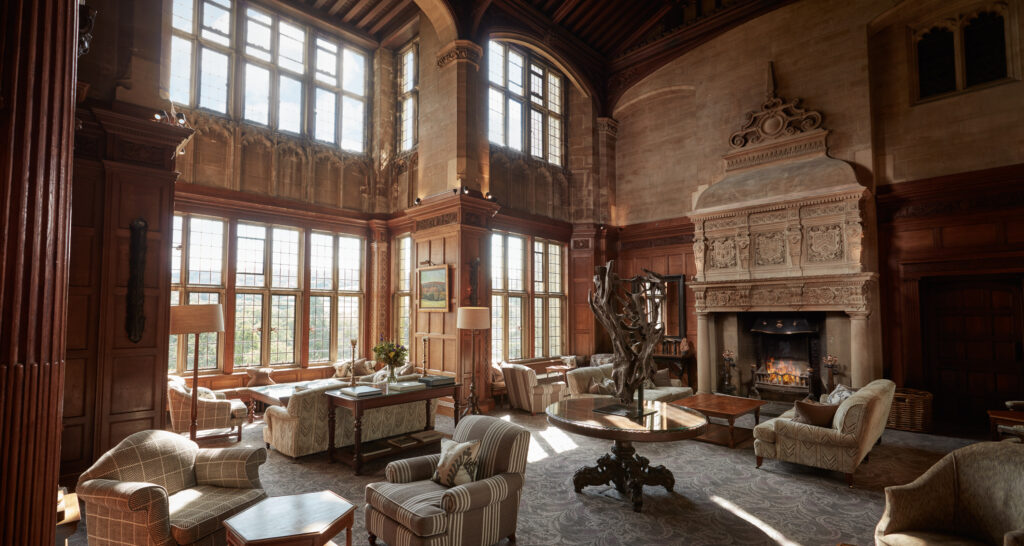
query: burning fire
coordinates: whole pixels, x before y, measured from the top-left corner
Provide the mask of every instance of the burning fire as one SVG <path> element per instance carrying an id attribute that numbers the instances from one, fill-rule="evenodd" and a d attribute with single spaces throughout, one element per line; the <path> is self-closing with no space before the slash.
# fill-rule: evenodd
<path id="1" fill-rule="evenodd" d="M 784 360 L 775 361 L 775 358 L 769 358 L 766 363 L 764 369 L 765 375 L 762 380 L 767 383 L 781 385 L 801 385 L 804 383 L 802 375 L 798 368 L 791 362 Z"/>

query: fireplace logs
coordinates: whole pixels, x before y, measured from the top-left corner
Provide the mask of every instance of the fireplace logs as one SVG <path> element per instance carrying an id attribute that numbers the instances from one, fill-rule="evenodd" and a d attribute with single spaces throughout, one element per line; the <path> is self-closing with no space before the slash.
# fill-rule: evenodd
<path id="1" fill-rule="evenodd" d="M 820 380 L 813 364 L 819 360 L 820 342 L 818 321 L 805 316 L 782 316 L 778 317 L 758 317 L 750 330 L 755 338 L 756 359 L 753 383 L 762 398 L 788 401 L 803 398 L 810 395 L 815 399 L 820 395 Z"/>

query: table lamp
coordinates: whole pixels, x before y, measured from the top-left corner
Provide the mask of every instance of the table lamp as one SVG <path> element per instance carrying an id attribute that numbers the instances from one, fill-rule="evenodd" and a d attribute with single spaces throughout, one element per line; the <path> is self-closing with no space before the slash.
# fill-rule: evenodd
<path id="1" fill-rule="evenodd" d="M 472 330 L 472 341 L 473 339 L 471 358 L 472 368 L 473 372 L 471 377 L 469 405 L 465 410 L 475 415 L 480 414 L 476 393 L 475 378 L 476 380 L 475 357 L 476 335 L 478 330 L 486 330 L 490 328 L 490 309 L 486 307 L 461 307 L 457 309 L 457 329 Z"/>
<path id="2" fill-rule="evenodd" d="M 197 435 L 197 401 L 199 346 L 199 334 L 210 332 L 224 332 L 224 326 L 223 313 L 221 304 L 207 304 L 205 305 L 179 305 L 171 307 L 170 318 L 170 334 L 194 334 L 195 340 L 191 402 L 190 439 L 195 442 Z"/>

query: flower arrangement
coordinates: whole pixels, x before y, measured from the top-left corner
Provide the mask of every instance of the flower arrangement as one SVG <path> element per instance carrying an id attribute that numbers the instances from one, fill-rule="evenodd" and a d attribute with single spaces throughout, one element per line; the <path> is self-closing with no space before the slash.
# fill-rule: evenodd
<path id="1" fill-rule="evenodd" d="M 373 352 L 376 360 L 388 366 L 390 373 L 389 381 L 393 381 L 395 377 L 395 369 L 404 365 L 409 350 L 403 345 L 390 341 L 384 341 L 382 338 L 373 348 Z"/>

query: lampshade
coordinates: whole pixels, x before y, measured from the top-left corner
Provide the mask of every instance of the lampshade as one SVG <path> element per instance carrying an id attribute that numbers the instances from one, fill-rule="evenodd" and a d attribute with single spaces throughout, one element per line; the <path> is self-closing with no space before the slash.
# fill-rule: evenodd
<path id="1" fill-rule="evenodd" d="M 216 332 L 224 331 L 222 304 L 207 304 L 205 305 L 183 305 L 171 306 L 170 317 L 170 334 L 182 334 Z"/>
<path id="2" fill-rule="evenodd" d="M 462 329 L 478 330 L 490 328 L 490 309 L 486 307 L 461 307 L 457 309 L 457 328 Z"/>

